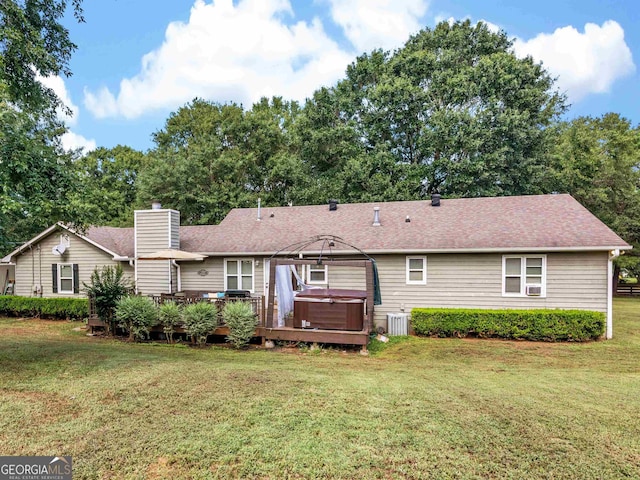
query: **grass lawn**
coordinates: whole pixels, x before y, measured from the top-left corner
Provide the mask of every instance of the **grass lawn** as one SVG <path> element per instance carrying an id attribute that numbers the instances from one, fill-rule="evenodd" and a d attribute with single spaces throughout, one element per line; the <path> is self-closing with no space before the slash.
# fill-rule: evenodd
<path id="1" fill-rule="evenodd" d="M 640 478 L 640 299 L 615 299 L 614 340 L 580 344 L 552 344 L 508 341 L 410 338 L 396 343 L 370 357 L 334 351 L 285 353 L 255 349 L 239 352 L 220 347 L 200 349 L 152 344 L 138 345 L 86 336 L 72 329 L 79 324 L 36 320 L 0 319 L 0 455 L 73 455 L 74 478 L 515 478 L 579 479 Z"/>

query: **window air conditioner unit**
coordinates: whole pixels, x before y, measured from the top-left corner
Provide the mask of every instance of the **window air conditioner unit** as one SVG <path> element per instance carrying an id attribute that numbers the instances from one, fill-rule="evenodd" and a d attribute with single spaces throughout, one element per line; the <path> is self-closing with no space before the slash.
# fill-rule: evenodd
<path id="1" fill-rule="evenodd" d="M 527 285 L 526 288 L 526 295 L 529 296 L 540 296 L 542 292 L 542 285 Z"/>

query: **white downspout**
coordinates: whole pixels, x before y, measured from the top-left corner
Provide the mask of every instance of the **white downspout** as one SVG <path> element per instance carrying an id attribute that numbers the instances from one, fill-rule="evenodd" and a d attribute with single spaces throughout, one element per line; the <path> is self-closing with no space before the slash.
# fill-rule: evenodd
<path id="1" fill-rule="evenodd" d="M 181 271 L 180 266 L 175 260 L 171 260 L 171 264 L 176 268 L 177 284 L 177 292 L 181 292 L 182 291 L 181 284 Z"/>
<path id="2" fill-rule="evenodd" d="M 138 293 L 137 288 L 138 290 L 137 283 L 137 267 L 136 262 L 135 260 L 130 258 L 128 262 L 129 266 L 133 268 L 134 270 L 134 293 L 136 294 Z"/>
<path id="3" fill-rule="evenodd" d="M 607 271 L 608 286 L 607 293 L 607 308 L 606 327 L 606 331 L 605 338 L 610 340 L 613 336 L 613 309 L 612 305 L 613 291 L 613 260 L 620 255 L 620 249 L 616 249 L 609 252 L 608 258 Z"/>

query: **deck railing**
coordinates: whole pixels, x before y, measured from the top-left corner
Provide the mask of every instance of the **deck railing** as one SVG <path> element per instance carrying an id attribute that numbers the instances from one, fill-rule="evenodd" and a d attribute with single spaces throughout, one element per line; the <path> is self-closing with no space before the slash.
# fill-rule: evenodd
<path id="1" fill-rule="evenodd" d="M 195 303 L 204 302 L 213 303 L 217 308 L 219 319 L 219 324 L 224 325 L 222 318 L 222 312 L 226 304 L 230 302 L 244 302 L 250 304 L 254 313 L 257 317 L 259 321 L 259 326 L 264 326 L 264 296 L 238 297 L 239 298 L 231 297 L 218 298 L 216 297 L 205 297 L 201 295 L 175 294 L 163 294 L 151 297 L 158 306 L 166 302 L 172 301 L 181 305 L 187 305 Z"/>

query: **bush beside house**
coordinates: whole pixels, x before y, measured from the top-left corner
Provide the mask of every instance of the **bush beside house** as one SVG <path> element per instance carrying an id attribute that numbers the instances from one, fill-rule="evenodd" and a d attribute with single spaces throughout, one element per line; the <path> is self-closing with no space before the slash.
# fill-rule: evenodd
<path id="1" fill-rule="evenodd" d="M 74 319 L 78 320 L 87 317 L 88 313 L 88 303 L 87 299 L 75 298 L 53 298 L 10 296 L 0 296 L 0 314 L 10 316 L 33 317 L 60 319 Z"/>
<path id="2" fill-rule="evenodd" d="M 215 305 L 207 302 L 200 302 L 191 304 L 185 307 L 183 313 L 183 318 L 185 331 L 192 339 L 192 340 L 200 345 L 205 345 L 208 335 L 215 330 L 218 324 L 218 320 L 217 316 L 218 312 Z"/>
<path id="3" fill-rule="evenodd" d="M 582 310 L 508 310 L 413 308 L 411 318 L 412 327 L 417 335 L 446 337 L 463 337 L 470 336 L 539 341 L 585 341 L 599 339 L 605 332 L 605 313 Z"/>
<path id="4" fill-rule="evenodd" d="M 152 299 L 148 297 L 136 296 L 128 296 L 118 300 L 115 311 L 115 316 L 119 326 L 129 332 L 129 340 L 143 340 L 149 337 L 150 331 L 158 321 L 158 310 Z"/>
<path id="5" fill-rule="evenodd" d="M 114 267 L 109 265 L 101 268 L 95 268 L 91 275 L 90 284 L 84 284 L 84 290 L 87 294 L 95 303 L 96 314 L 105 324 L 108 333 L 114 333 L 115 329 L 114 315 L 116 306 L 118 301 L 134 290 L 134 286 L 126 276 L 120 264 Z"/>
<path id="6" fill-rule="evenodd" d="M 163 304 L 159 307 L 159 320 L 167 339 L 168 343 L 173 343 L 174 339 L 173 337 L 176 327 L 182 324 L 183 318 L 183 307 L 171 301 Z"/>
<path id="7" fill-rule="evenodd" d="M 255 332 L 258 320 L 250 304 L 243 302 L 230 302 L 225 305 L 222 313 L 223 319 L 229 330 L 226 340 L 237 348 L 241 348 L 248 344 Z"/>

